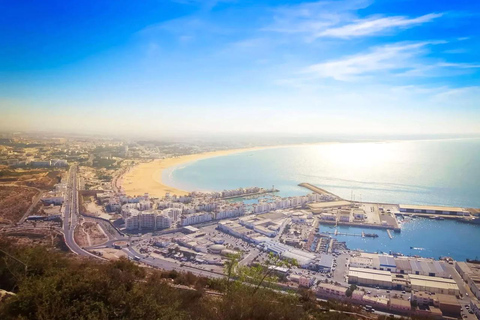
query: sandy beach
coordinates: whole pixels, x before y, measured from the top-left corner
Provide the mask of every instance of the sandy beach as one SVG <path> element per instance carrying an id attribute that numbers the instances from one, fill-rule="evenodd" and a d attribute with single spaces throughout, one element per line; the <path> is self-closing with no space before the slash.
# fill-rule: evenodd
<path id="1" fill-rule="evenodd" d="M 308 144 L 287 145 L 260 147 L 225 150 L 188 155 L 172 158 L 161 159 L 139 164 L 133 168 L 122 177 L 121 184 L 124 192 L 130 196 L 148 194 L 153 197 L 162 197 L 167 193 L 179 195 L 186 195 L 189 191 L 182 190 L 166 185 L 162 181 L 162 173 L 165 169 L 182 164 L 213 157 L 224 156 L 236 153 L 246 152 L 274 148 L 278 148 L 298 146 L 304 146 Z"/>

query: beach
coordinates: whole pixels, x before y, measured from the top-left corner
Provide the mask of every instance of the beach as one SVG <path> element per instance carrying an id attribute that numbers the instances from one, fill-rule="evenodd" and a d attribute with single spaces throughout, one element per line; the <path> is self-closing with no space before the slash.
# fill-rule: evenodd
<path id="1" fill-rule="evenodd" d="M 163 171 L 171 167 L 204 159 L 229 155 L 237 153 L 253 151 L 272 148 L 279 148 L 297 146 L 303 145 L 281 145 L 279 146 L 271 146 L 234 149 L 193 154 L 170 158 L 155 160 L 139 164 L 123 175 L 121 182 L 122 189 L 128 196 L 142 195 L 146 193 L 153 197 L 163 197 L 167 193 L 179 195 L 179 196 L 188 194 L 188 191 L 179 189 L 166 185 L 162 181 L 162 175 Z"/>

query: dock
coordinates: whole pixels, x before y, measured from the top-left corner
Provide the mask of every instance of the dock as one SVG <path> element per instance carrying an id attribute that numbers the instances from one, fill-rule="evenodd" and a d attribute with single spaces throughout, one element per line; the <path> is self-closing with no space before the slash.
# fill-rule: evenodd
<path id="1" fill-rule="evenodd" d="M 309 183 L 300 183 L 298 186 L 306 188 L 310 190 L 315 193 L 323 195 L 329 195 L 336 198 L 340 200 L 345 200 L 338 196 L 321 188 L 315 186 Z"/>
<path id="2" fill-rule="evenodd" d="M 268 189 L 259 192 L 251 193 L 247 193 L 238 195 L 221 197 L 220 198 L 225 200 L 229 199 L 242 198 L 259 196 L 264 194 L 280 192 L 279 191 L 278 189 Z"/>
<path id="3" fill-rule="evenodd" d="M 334 230 L 336 231 L 334 232 L 327 231 L 323 233 L 328 234 L 329 234 L 337 236 L 337 235 L 354 236 L 360 237 L 364 236 L 362 234 L 346 233 L 338 232 L 338 230 Z"/>
<path id="4" fill-rule="evenodd" d="M 393 239 L 393 235 L 392 237 L 390 229 L 387 229 L 387 233 L 390 239 Z"/>

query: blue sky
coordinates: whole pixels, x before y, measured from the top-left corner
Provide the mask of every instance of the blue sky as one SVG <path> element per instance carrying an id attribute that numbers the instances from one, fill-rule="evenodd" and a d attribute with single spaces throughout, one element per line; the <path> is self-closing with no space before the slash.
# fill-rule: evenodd
<path id="1" fill-rule="evenodd" d="M 168 0 L 147 1 L 8 1 L 0 0 L 0 121 L 0 128 L 8 130 L 40 130 L 155 135 L 210 133 L 265 133 L 320 134 L 329 133 L 366 134 L 480 133 L 480 15 L 480 1 L 399 0 L 301 1 Z"/>

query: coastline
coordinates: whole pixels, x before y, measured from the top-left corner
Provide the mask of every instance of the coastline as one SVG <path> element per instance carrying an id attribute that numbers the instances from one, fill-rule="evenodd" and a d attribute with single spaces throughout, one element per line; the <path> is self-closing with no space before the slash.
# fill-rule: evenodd
<path id="1" fill-rule="evenodd" d="M 178 189 L 164 184 L 162 180 L 162 174 L 164 170 L 183 164 L 189 163 L 209 158 L 224 156 L 233 154 L 260 150 L 314 145 L 323 144 L 331 144 L 337 142 L 323 142 L 321 143 L 314 143 L 270 146 L 234 149 L 200 153 L 170 158 L 160 159 L 138 164 L 126 173 L 119 179 L 123 190 L 128 196 L 142 195 L 146 193 L 153 197 L 163 197 L 167 192 L 178 196 L 187 195 L 189 191 Z"/>

